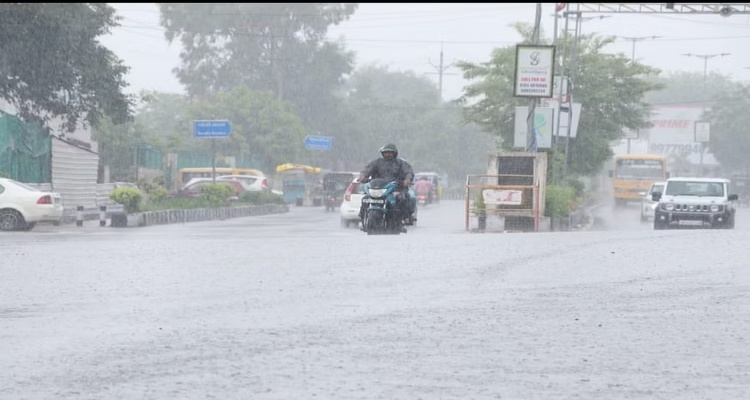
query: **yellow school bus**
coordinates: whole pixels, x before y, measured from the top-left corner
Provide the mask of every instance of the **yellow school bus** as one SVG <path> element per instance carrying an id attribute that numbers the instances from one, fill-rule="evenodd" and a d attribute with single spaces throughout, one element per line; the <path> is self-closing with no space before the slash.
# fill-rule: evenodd
<path id="1" fill-rule="evenodd" d="M 667 159 L 665 155 L 643 154 L 629 154 L 625 155 L 616 156 L 614 160 L 614 170 L 609 174 L 613 179 L 613 186 L 615 205 L 626 205 L 628 201 L 641 201 L 641 192 L 647 192 L 653 182 L 664 181 L 670 176 L 667 170 Z"/>
<path id="2" fill-rule="evenodd" d="M 178 171 L 178 188 L 180 188 L 191 179 L 195 178 L 212 177 L 213 167 L 192 167 L 190 168 L 183 168 Z M 249 175 L 265 177 L 265 174 L 261 171 L 256 169 L 238 168 L 232 168 L 219 167 L 215 168 L 216 176 L 229 175 Z"/>

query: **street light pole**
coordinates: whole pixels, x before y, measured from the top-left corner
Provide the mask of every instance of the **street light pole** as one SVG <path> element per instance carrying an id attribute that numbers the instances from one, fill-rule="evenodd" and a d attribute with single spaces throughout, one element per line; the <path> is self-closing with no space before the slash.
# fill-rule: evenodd
<path id="1" fill-rule="evenodd" d="M 619 37 L 625 40 L 632 41 L 631 65 L 635 64 L 635 58 L 636 42 L 651 39 L 656 39 L 662 36 L 645 36 L 643 37 Z M 627 139 L 627 154 L 631 154 L 631 139 L 629 136 Z M 635 131 L 638 133 L 638 130 Z"/>
<path id="2" fill-rule="evenodd" d="M 700 54 L 687 53 L 683 53 L 684 56 L 701 58 L 704 60 L 703 81 L 703 91 L 704 95 L 706 94 L 707 72 L 707 63 L 709 59 L 716 57 L 722 57 L 730 55 L 731 53 Z M 698 174 L 701 178 L 703 175 L 703 165 L 704 141 L 699 141 L 700 145 L 699 174 Z M 706 108 L 705 101 L 703 107 L 704 113 Z"/>
<path id="3" fill-rule="evenodd" d="M 703 83 L 703 87 L 704 95 L 706 90 L 707 70 L 707 63 L 709 59 L 716 57 L 722 57 L 730 55 L 732 53 L 725 53 L 707 54 L 703 54 L 683 53 L 682 55 L 690 57 L 696 57 L 701 58 L 704 60 Z"/>
<path id="4" fill-rule="evenodd" d="M 662 36 L 655 36 L 633 37 L 629 37 L 617 36 L 620 38 L 632 42 L 632 47 L 631 62 L 635 62 L 635 57 L 636 43 L 640 41 L 657 39 L 661 37 Z"/>

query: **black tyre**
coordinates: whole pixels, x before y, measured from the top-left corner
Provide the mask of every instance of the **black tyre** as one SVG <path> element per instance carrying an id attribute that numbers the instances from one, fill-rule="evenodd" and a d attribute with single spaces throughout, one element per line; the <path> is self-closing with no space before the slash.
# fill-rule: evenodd
<path id="1" fill-rule="evenodd" d="M 374 234 L 382 232 L 385 228 L 385 223 L 382 211 L 378 210 L 371 210 L 367 212 L 365 220 L 365 231 L 369 234 Z"/>
<path id="2" fill-rule="evenodd" d="M 654 224 L 654 229 L 657 230 L 662 230 L 667 229 L 668 225 L 666 222 L 659 221 L 655 219 Z"/>
<path id="3" fill-rule="evenodd" d="M 17 210 L 11 209 L 4 209 L 0 211 L 0 231 L 12 231 L 21 229 L 27 225 L 22 215 Z"/>
<path id="4" fill-rule="evenodd" d="M 725 223 L 724 228 L 727 229 L 734 229 L 735 225 L 735 214 L 733 214 L 729 216 Z"/>
<path id="5" fill-rule="evenodd" d="M 36 222 L 29 222 L 31 223 L 27 223 L 21 228 L 18 230 L 26 231 L 30 231 L 36 226 Z"/>

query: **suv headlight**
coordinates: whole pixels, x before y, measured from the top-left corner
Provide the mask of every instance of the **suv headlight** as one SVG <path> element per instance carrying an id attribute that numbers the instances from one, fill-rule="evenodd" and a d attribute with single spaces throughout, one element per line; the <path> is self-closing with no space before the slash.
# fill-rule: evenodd
<path id="1" fill-rule="evenodd" d="M 674 210 L 674 204 L 673 204 L 670 203 L 665 205 L 665 210 L 670 211 Z"/>
<path id="2" fill-rule="evenodd" d="M 713 204 L 713 205 L 710 206 L 710 211 L 713 212 L 719 212 L 721 210 L 721 206 Z"/>

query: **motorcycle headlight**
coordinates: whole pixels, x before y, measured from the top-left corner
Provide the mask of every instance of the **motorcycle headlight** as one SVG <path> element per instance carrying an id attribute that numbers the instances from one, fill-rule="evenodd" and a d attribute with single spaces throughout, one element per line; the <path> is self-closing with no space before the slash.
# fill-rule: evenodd
<path id="1" fill-rule="evenodd" d="M 718 212 L 720 210 L 720 206 L 715 204 L 710 206 L 710 211 L 713 212 Z"/>
<path id="2" fill-rule="evenodd" d="M 385 193 L 385 189 L 372 189 L 372 188 L 368 190 L 369 195 L 372 197 L 382 197 Z"/>
<path id="3" fill-rule="evenodd" d="M 665 209 L 668 211 L 670 211 L 674 210 L 674 204 L 673 204 L 670 203 L 665 205 Z"/>

